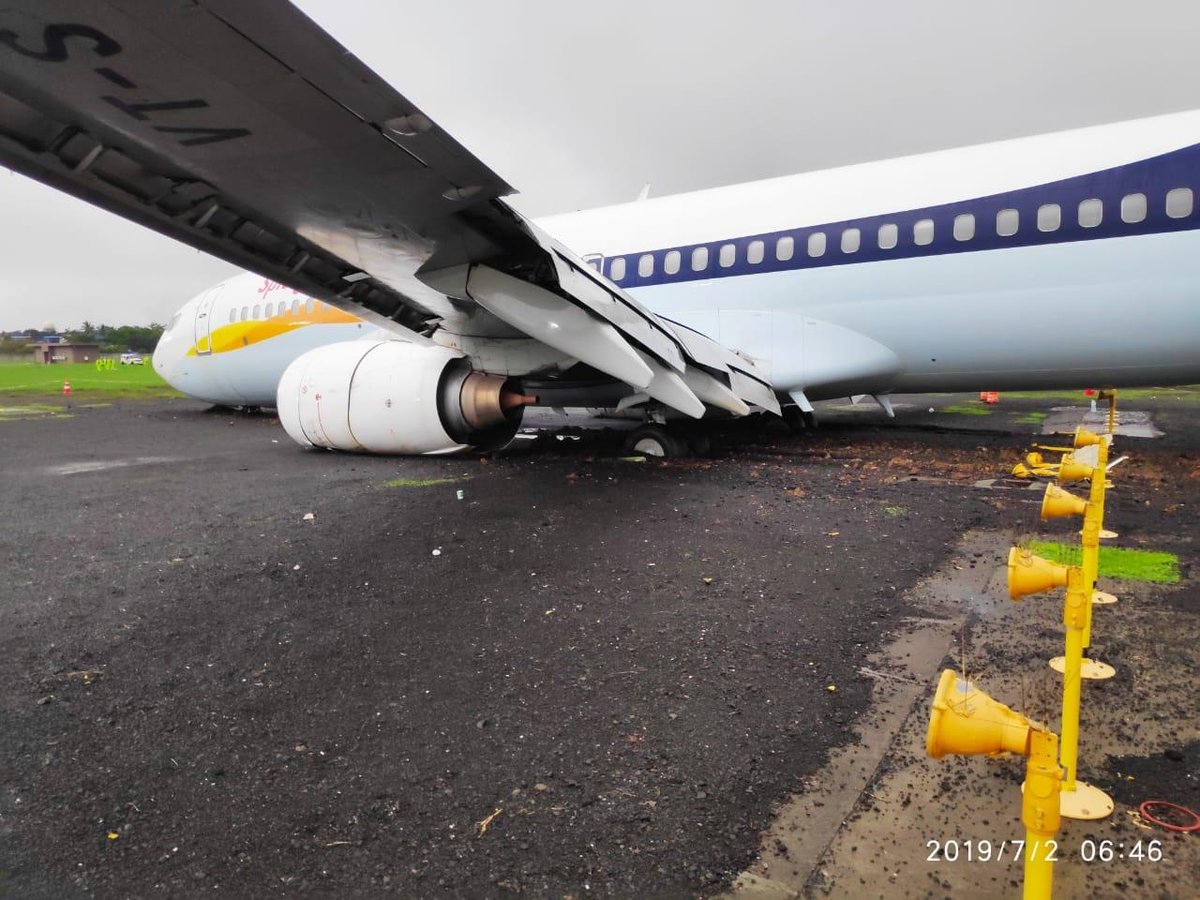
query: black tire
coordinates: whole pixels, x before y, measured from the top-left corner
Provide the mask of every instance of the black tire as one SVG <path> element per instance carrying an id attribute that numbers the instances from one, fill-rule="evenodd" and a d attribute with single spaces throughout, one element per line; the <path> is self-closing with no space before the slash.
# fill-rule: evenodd
<path id="1" fill-rule="evenodd" d="M 686 448 L 683 442 L 662 426 L 650 424 L 638 427 L 628 435 L 623 446 L 625 454 L 667 459 L 683 456 Z"/>

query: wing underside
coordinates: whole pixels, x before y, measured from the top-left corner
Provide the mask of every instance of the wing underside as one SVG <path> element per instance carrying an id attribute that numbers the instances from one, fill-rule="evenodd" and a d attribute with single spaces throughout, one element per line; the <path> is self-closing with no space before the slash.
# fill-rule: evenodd
<path id="1" fill-rule="evenodd" d="M 405 334 L 485 331 L 535 339 L 566 359 L 584 362 L 672 409 L 696 417 L 711 407 L 743 415 L 751 405 L 779 411 L 771 386 L 753 364 L 699 334 L 661 319 L 528 222 L 502 200 L 512 188 L 293 6 L 280 0 L 105 0 L 23 0 L 0 7 L 0 162 L 66 192 Z"/>

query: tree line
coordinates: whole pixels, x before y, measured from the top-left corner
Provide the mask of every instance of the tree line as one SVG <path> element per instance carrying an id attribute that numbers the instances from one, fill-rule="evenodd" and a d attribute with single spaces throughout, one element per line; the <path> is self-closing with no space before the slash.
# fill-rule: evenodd
<path id="1" fill-rule="evenodd" d="M 118 353 L 132 350 L 143 353 L 152 352 L 164 330 L 164 325 L 153 323 L 147 326 L 125 325 L 118 326 L 98 325 L 86 321 L 78 328 L 59 332 L 64 343 L 99 343 L 101 353 Z M 16 341 L 6 338 L 0 341 L 0 353 L 13 354 L 28 352 L 30 341 Z M 41 328 L 30 328 L 27 333 L 37 336 L 44 334 Z"/>

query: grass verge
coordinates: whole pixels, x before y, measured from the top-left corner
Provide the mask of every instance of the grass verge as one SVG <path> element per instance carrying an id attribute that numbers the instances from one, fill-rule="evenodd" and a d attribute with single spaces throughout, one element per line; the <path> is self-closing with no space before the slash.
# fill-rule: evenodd
<path id="1" fill-rule="evenodd" d="M 458 477 L 444 477 L 423 479 L 399 477 L 390 480 L 381 485 L 385 488 L 419 488 L 439 485 L 456 483 L 469 480 L 469 476 L 462 476 Z"/>
<path id="2" fill-rule="evenodd" d="M 1099 551 L 1099 576 L 1168 584 L 1178 583 L 1181 579 L 1177 556 L 1171 553 L 1121 548 L 1101 547 Z M 1047 542 L 1033 542 L 1030 548 L 1034 554 L 1053 561 L 1068 565 L 1077 565 L 1081 563 L 1082 550 L 1081 546 Z"/>
<path id="3" fill-rule="evenodd" d="M 63 396 L 64 382 L 69 382 L 72 389 L 71 396 L 80 400 L 113 399 L 150 399 L 177 398 L 185 396 L 170 387 L 154 370 L 148 361 L 144 366 L 116 366 L 110 369 L 98 368 L 95 364 L 81 363 L 59 363 L 47 365 L 24 362 L 0 363 L 0 396 L 25 398 Z"/>

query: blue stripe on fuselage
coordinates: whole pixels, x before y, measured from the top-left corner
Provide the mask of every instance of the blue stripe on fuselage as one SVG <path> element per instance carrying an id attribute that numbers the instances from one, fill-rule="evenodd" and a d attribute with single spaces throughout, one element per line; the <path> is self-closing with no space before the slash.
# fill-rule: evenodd
<path id="1" fill-rule="evenodd" d="M 624 258 L 627 274 L 616 283 L 625 289 L 782 271 L 820 268 L 885 260 L 1063 243 L 1138 235 L 1200 229 L 1197 207 L 1182 219 L 1167 216 L 1164 197 L 1173 188 L 1200 188 L 1200 145 L 1194 145 L 1141 161 L 1040 185 L 947 204 L 704 243 L 619 254 L 604 260 L 604 273 L 611 278 L 613 260 Z M 1124 223 L 1119 212 L 1123 196 L 1145 193 L 1148 206 L 1145 219 L 1135 223 Z M 1096 198 L 1103 202 L 1103 220 L 1095 227 L 1080 226 L 1077 213 L 1080 202 Z M 1037 228 L 1037 208 L 1052 203 L 1060 205 L 1062 222 L 1056 230 L 1044 232 Z M 1019 227 L 1015 234 L 1003 236 L 996 232 L 996 215 L 1003 209 L 1018 209 Z M 953 237 L 954 218 L 967 213 L 975 215 L 975 236 L 961 241 Z M 878 227 L 889 223 L 898 226 L 898 246 L 885 250 L 878 246 Z M 919 245 L 914 242 L 914 224 L 923 219 L 934 220 L 934 238 L 930 244 Z M 843 231 L 850 228 L 860 228 L 860 248 L 845 254 L 839 245 Z M 825 233 L 827 245 L 822 257 L 808 256 L 807 239 L 814 233 Z M 782 261 L 774 257 L 778 239 L 791 236 L 794 241 L 793 258 Z M 664 273 L 664 255 L 672 249 L 681 252 L 680 271 L 673 275 Z M 721 246 L 729 244 L 737 246 L 735 264 L 724 268 L 717 262 Z M 691 270 L 691 252 L 700 247 L 708 248 L 708 265 L 700 271 Z M 747 262 L 748 246 L 757 239 L 764 242 L 764 259 L 758 263 Z M 647 253 L 654 255 L 654 274 L 638 276 L 638 259 Z"/>

